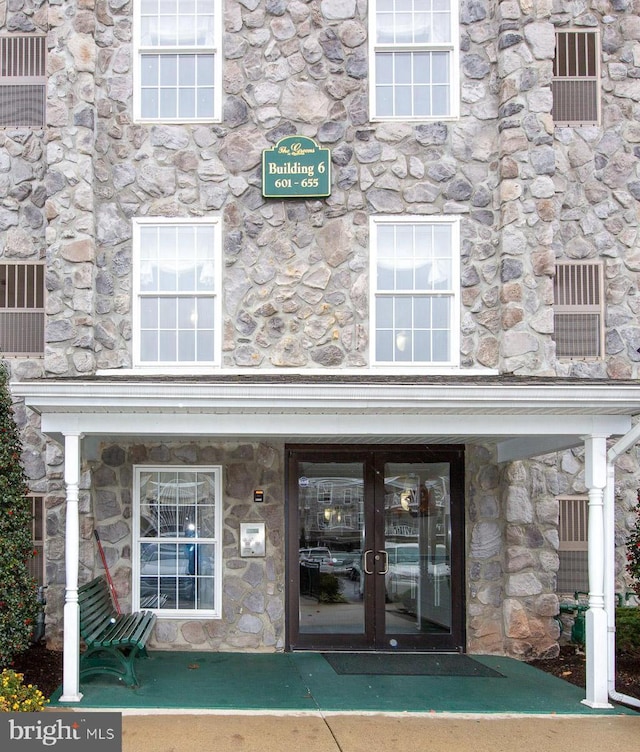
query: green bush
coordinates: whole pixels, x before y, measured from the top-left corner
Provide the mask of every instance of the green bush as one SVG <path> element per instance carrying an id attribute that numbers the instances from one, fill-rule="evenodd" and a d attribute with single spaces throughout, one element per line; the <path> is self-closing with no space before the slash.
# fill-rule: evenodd
<path id="1" fill-rule="evenodd" d="M 28 564 L 33 555 L 32 534 L 32 510 L 21 460 L 22 448 L 14 418 L 8 387 L 8 374 L 5 364 L 0 364 L 0 667 L 10 666 L 14 657 L 29 647 L 38 611 L 36 583 L 30 575 Z"/>
<path id="2" fill-rule="evenodd" d="M 627 571 L 631 579 L 631 587 L 639 598 L 640 596 L 640 489 L 638 492 L 638 503 L 635 508 L 636 516 L 636 521 L 626 541 L 627 555 Z"/>
<path id="3" fill-rule="evenodd" d="M 340 592 L 340 583 L 338 577 L 329 573 L 321 573 L 320 578 L 319 596 L 318 597 L 320 603 L 342 603 L 347 601 Z"/>
<path id="4" fill-rule="evenodd" d="M 640 658 L 640 607 L 618 607 L 616 610 L 616 650 L 630 655 L 636 655 Z"/>

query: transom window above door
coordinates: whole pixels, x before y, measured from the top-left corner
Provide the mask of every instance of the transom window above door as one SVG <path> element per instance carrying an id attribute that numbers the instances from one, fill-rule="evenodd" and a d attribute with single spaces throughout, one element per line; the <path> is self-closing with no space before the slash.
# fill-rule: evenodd
<path id="1" fill-rule="evenodd" d="M 459 223 L 453 218 L 423 219 L 419 217 L 396 218 L 373 217 L 371 223 L 372 269 L 371 273 L 373 309 L 371 340 L 373 348 L 373 362 L 379 365 L 457 365 L 459 329 Z"/>
<path id="2" fill-rule="evenodd" d="M 218 221 L 173 220 L 165 222 L 136 220 L 134 224 L 134 266 L 135 286 L 134 309 L 134 365 L 139 366 L 164 366 L 217 365 L 219 344 L 220 298 L 219 292 L 220 230 Z"/>
<path id="3" fill-rule="evenodd" d="M 369 30 L 371 70 L 370 107 L 371 119 L 421 120 L 457 116 L 458 104 L 457 23 L 458 13 L 456 0 L 369 0 Z"/>
<path id="4" fill-rule="evenodd" d="M 217 121 L 221 120 L 221 68 L 220 59 L 222 14 L 221 0 L 139 0 L 135 5 L 136 39 L 137 43 L 135 114 L 136 119 L 168 122 Z"/>

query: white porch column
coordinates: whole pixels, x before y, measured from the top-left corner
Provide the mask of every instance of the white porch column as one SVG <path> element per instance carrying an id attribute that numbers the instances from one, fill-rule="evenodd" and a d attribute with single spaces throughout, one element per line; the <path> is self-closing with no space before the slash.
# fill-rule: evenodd
<path id="1" fill-rule="evenodd" d="M 605 543 L 604 506 L 604 491 L 607 480 L 606 436 L 590 436 L 585 438 L 585 481 L 589 497 L 588 554 L 589 594 L 589 608 L 586 614 L 586 697 L 583 703 L 594 708 L 604 708 L 611 707 L 608 701 L 607 619 L 605 609 L 604 589 Z"/>
<path id="2" fill-rule="evenodd" d="M 59 701 L 68 702 L 80 702 L 82 695 L 79 690 L 79 659 L 80 645 L 78 591 L 79 531 L 79 512 L 78 507 L 81 458 L 80 445 L 82 435 L 79 433 L 65 434 L 65 452 L 64 477 L 66 488 L 65 570 L 66 574 L 66 582 L 64 614 L 63 673 L 63 690 Z"/>

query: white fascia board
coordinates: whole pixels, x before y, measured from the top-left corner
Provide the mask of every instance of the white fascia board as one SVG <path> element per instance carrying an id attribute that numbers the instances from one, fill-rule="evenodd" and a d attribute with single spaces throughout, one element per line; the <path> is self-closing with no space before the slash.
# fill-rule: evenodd
<path id="1" fill-rule="evenodd" d="M 357 412 L 391 409 L 421 411 L 428 414 L 449 413 L 489 414 L 530 413 L 560 414 L 569 417 L 575 413 L 632 415 L 640 413 L 640 385 L 588 384 L 546 385 L 412 384 L 352 382 L 323 384 L 251 383 L 127 382 L 16 382 L 11 384 L 11 390 L 15 397 L 24 397 L 26 405 L 39 412 L 93 412 L 98 408 L 122 411 L 214 412 L 234 409 L 239 411 L 276 410 L 284 412 L 314 411 Z"/>
<path id="2" fill-rule="evenodd" d="M 562 436 L 565 443 L 570 436 L 577 437 L 588 435 L 622 435 L 630 428 L 630 418 L 623 416 L 480 415 L 457 415 L 375 414 L 298 413 L 276 415 L 257 411 L 249 414 L 225 413 L 212 414 L 160 413 L 156 412 L 136 413 L 43 413 L 42 418 L 42 431 L 52 435 L 78 432 L 84 435 L 139 436 L 240 437 L 264 436 L 288 440 L 293 436 L 326 437 L 328 443 L 335 437 L 355 435 L 377 437 L 393 436 L 414 437 L 418 441 L 426 441 L 431 437 L 501 437 Z"/>

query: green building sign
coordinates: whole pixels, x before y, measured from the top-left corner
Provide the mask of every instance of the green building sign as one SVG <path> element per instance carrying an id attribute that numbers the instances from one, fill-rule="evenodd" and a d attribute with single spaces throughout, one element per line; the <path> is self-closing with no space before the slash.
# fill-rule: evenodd
<path id="1" fill-rule="evenodd" d="M 269 198 L 310 198 L 327 197 L 331 194 L 330 159 L 330 150 L 319 147 L 313 139 L 304 136 L 296 135 L 281 139 L 274 147 L 263 151 L 262 194 Z"/>

